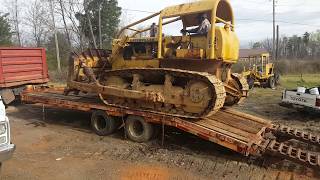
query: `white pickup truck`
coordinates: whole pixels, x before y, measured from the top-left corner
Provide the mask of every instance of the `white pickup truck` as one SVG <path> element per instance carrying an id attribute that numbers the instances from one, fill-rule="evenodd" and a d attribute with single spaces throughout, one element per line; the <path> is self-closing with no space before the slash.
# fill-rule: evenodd
<path id="1" fill-rule="evenodd" d="M 0 168 L 1 170 L 2 163 L 7 160 L 11 158 L 15 149 L 15 145 L 11 143 L 10 130 L 10 125 L 8 117 L 6 116 L 6 112 L 4 104 L 3 104 L 1 96 L 0 97 Z"/>
<path id="2" fill-rule="evenodd" d="M 320 95 L 310 93 L 310 89 L 306 89 L 305 92 L 300 92 L 297 90 L 287 90 L 283 91 L 282 97 L 282 101 L 281 105 L 285 106 L 286 107 L 294 107 L 307 109 L 311 109 L 320 112 Z M 320 91 L 320 88 L 318 88 L 319 89 Z"/>

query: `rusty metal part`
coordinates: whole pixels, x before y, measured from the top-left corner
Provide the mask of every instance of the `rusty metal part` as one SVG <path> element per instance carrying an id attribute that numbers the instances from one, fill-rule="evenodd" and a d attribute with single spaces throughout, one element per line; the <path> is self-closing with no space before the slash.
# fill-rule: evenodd
<path id="1" fill-rule="evenodd" d="M 275 136 L 280 136 L 285 137 L 289 139 L 293 139 L 310 144 L 320 147 L 320 136 L 308 132 L 304 132 L 298 129 L 293 128 L 283 125 L 273 125 L 273 126 L 271 129 L 271 130 Z"/>
<path id="2" fill-rule="evenodd" d="M 293 146 L 278 142 L 275 140 L 268 140 L 263 143 L 267 145 L 265 150 L 265 154 L 266 153 L 273 156 L 284 159 L 289 160 L 296 163 L 301 164 L 313 169 L 318 170 L 320 169 L 320 154 L 318 154 L 297 148 L 293 147 Z"/>
<path id="3" fill-rule="evenodd" d="M 230 106 L 241 103 L 243 101 L 248 97 L 249 93 L 249 86 L 245 77 L 240 74 L 236 73 L 233 73 L 231 76 L 232 78 L 225 86 L 227 94 L 225 105 Z"/>

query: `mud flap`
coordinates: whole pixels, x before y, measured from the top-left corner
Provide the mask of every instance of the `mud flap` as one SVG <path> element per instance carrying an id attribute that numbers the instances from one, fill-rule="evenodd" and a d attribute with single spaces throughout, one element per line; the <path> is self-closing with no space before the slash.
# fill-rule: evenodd
<path id="1" fill-rule="evenodd" d="M 0 94 L 1 94 L 4 104 L 8 105 L 9 104 L 15 100 L 15 95 L 12 89 L 5 89 L 1 90 Z"/>

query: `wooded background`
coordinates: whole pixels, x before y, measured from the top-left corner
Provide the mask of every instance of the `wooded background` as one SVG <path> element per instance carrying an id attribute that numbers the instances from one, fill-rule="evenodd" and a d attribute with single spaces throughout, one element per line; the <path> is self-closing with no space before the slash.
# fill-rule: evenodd
<path id="1" fill-rule="evenodd" d="M 6 12 L 0 12 L 0 46 L 31 47 L 45 47 L 47 51 L 47 56 L 49 68 L 52 76 L 61 76 L 62 80 L 66 73 L 69 54 L 73 51 L 80 52 L 88 48 L 111 48 L 111 41 L 119 27 L 121 10 L 118 4 L 117 0 L 84 0 L 83 4 L 76 0 L 35 0 L 30 2 L 30 4 L 21 4 L 21 0 L 8 0 L 4 3 Z M 57 57 L 55 35 L 56 32 L 59 51 L 59 59 L 61 59 L 61 73 L 56 73 L 57 69 Z M 99 24 L 99 10 L 101 19 L 101 47 L 100 47 Z M 90 23 L 93 31 L 93 37 L 91 32 Z M 22 7 L 25 12 L 21 13 Z M 53 11 L 54 16 L 51 15 Z"/>
<path id="2" fill-rule="evenodd" d="M 303 35 L 298 35 L 290 36 L 292 37 L 283 36 L 279 38 L 278 53 L 278 59 L 289 59 L 310 60 L 320 60 L 320 30 L 319 30 L 315 32 L 306 32 L 301 34 Z M 259 48 L 263 48 L 269 51 L 270 52 L 272 52 L 272 39 L 266 38 L 265 40 L 258 42 L 251 43 L 250 47 L 254 49 Z"/>

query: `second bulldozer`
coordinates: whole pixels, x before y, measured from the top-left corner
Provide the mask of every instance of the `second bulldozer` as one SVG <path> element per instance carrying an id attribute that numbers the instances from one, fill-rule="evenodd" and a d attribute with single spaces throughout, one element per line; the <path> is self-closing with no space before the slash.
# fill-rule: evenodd
<path id="1" fill-rule="evenodd" d="M 120 30 L 117 39 L 113 40 L 112 51 L 92 49 L 80 54 L 73 53 L 70 60 L 67 94 L 72 91 L 77 93 L 81 92 L 97 94 L 105 104 L 118 107 L 188 118 L 196 118 L 210 116 L 226 105 L 230 106 L 241 102 L 248 94 L 248 85 L 245 78 L 240 75 L 231 73 L 231 66 L 237 62 L 239 50 L 239 41 L 234 31 L 234 20 L 232 8 L 228 0 L 204 0 L 165 8 L 161 11 L 129 25 Z M 201 24 L 200 16 L 212 25 L 208 26 L 208 32 L 191 34 L 187 29 Z M 182 31 L 182 35 L 172 36 L 167 36 L 163 34 L 166 25 L 179 22 L 182 26 L 175 29 Z M 135 30 L 134 27 L 157 16 L 159 21 L 157 25 L 143 30 Z M 154 33 L 154 27 L 158 27 L 155 37 L 141 37 L 142 33 L 152 30 Z M 125 31 L 134 31 L 130 36 L 123 35 Z"/>

